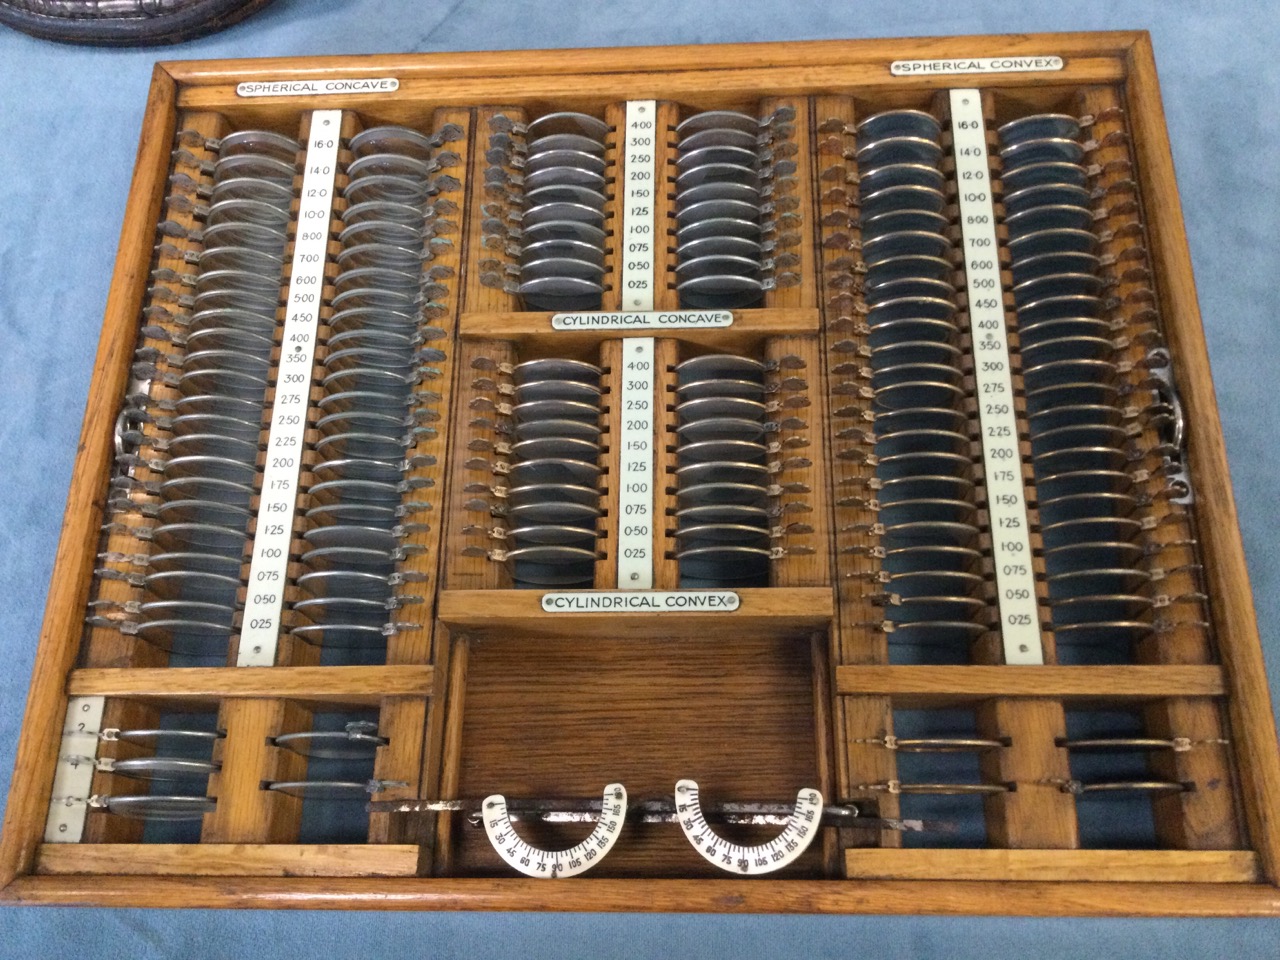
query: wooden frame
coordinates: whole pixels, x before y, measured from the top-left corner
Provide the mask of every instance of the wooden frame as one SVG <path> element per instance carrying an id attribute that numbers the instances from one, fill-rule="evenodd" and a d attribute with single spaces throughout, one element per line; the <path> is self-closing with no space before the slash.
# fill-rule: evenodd
<path id="1" fill-rule="evenodd" d="M 160 63 L 156 65 L 28 701 L 0 848 L 0 901 L 114 906 L 930 913 L 1060 915 L 1280 915 L 1280 754 L 1213 390 L 1149 36 L 1141 32 L 845 42 Z M 1238 804 L 1237 842 L 1187 839 L 1187 848 L 1145 851 L 1058 850 L 1044 837 L 1009 844 L 1042 849 L 929 850 L 829 844 L 814 878 L 588 877 L 569 886 L 519 878 L 434 875 L 467 853 L 446 823 L 412 837 L 387 824 L 370 828 L 380 846 L 293 845 L 274 826 L 257 837 L 230 831 L 200 845 L 142 844 L 122 834 L 80 849 L 41 840 L 68 696 L 103 695 L 137 704 L 238 702 L 246 729 L 269 723 L 253 704 L 277 703 L 287 713 L 337 705 L 383 707 L 384 720 L 418 732 L 411 752 L 387 759 L 380 776 L 411 769 L 420 796 L 449 796 L 460 788 L 458 751 L 472 733 L 461 718 L 470 669 L 484 672 L 487 641 L 517 635 L 554 641 L 567 635 L 564 620 L 541 612 L 532 593 L 493 593 L 500 583 L 469 580 L 429 543 L 426 564 L 444 586 L 422 631 L 383 667 L 322 667 L 302 657 L 280 667 L 192 669 L 77 665 L 111 458 L 115 412 L 126 388 L 170 166 L 169 149 L 182 118 L 295 133 L 300 115 L 319 107 L 350 110 L 369 121 L 427 125 L 432 115 L 475 125 L 486 108 L 615 110 L 626 98 L 696 102 L 701 109 L 755 107 L 763 97 L 786 97 L 832 117 L 864 100 L 882 107 L 926 104 L 948 86 L 974 86 L 1044 109 L 1075 101 L 1123 106 L 1142 195 L 1145 233 L 1158 308 L 1188 420 L 1190 470 L 1217 660 L 1155 661 L 1120 667 L 894 666 L 878 654 L 853 654 L 846 631 L 867 617 L 845 593 L 834 547 L 775 581 L 787 591 L 745 591 L 740 616 L 689 614 L 656 624 L 654 617 L 586 618 L 570 627 L 573 636 L 606 638 L 630 629 L 639 643 L 674 635 L 739 636 L 813 664 L 814 776 L 827 792 L 857 793 L 851 731 L 872 729 L 894 705 L 1056 704 L 1045 714 L 1009 712 L 1015 723 L 1051 723 L 1064 702 L 1179 703 L 1184 717 L 1223 713 Z M 827 330 L 815 227 L 809 226 L 806 282 L 744 315 L 724 338 L 706 330 L 680 338 L 699 347 L 763 347 L 781 337 L 812 353 L 810 392 L 828 404 L 828 371 L 818 359 Z M 549 335 L 547 315 L 528 312 L 474 281 L 479 246 L 466 221 L 458 251 L 460 301 L 451 320 L 462 359 L 497 342 L 512 355 L 539 348 Z M 1062 56 L 1061 71 L 892 76 L 890 60 Z M 385 94 L 240 98 L 239 82 L 334 78 L 398 78 L 399 90 Z M 444 543 L 461 536 L 455 489 L 444 475 Z M 828 531 L 840 527 L 827 485 L 819 482 L 814 505 Z M 463 377 L 459 374 L 442 422 L 463 424 Z M 556 343 L 568 352 L 593 351 L 601 338 L 572 333 Z M 819 439 L 818 466 L 836 456 L 832 439 Z M 463 182 L 473 205 L 480 188 Z M 1002 809 L 1005 820 L 1030 814 Z"/>

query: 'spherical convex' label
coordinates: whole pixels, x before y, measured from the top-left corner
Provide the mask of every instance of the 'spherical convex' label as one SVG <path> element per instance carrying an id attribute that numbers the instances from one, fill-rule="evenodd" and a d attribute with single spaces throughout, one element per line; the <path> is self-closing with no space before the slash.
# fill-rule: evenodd
<path id="1" fill-rule="evenodd" d="M 571 591 L 545 593 L 541 599 L 541 608 L 548 613 L 666 612 L 730 612 L 739 608 L 739 595 L 732 591 L 692 591 Z"/>
<path id="2" fill-rule="evenodd" d="M 895 76 L 908 76 L 930 74 L 961 74 L 1057 71 L 1064 69 L 1065 62 L 1061 56 L 1042 56 L 905 60 L 893 61 L 890 65 L 890 73 Z"/>

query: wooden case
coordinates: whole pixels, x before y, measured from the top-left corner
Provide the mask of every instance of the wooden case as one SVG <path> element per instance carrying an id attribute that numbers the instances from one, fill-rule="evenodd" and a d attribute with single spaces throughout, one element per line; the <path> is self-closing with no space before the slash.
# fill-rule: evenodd
<path id="1" fill-rule="evenodd" d="M 0 901 L 121 906 L 1092 915 L 1280 915 L 1280 758 L 1149 38 L 1143 32 L 719 46 L 157 63 L 29 697 L 0 849 Z M 434 518 L 411 565 L 426 581 L 408 627 L 389 640 L 385 664 L 330 666 L 307 644 L 281 642 L 275 667 L 171 667 L 155 647 L 84 622 L 91 595 L 130 598 L 94 576 L 100 552 L 128 549 L 119 530 L 103 531 L 116 423 L 147 308 L 155 303 L 150 271 L 175 265 L 156 252 L 158 222 L 179 216 L 167 198 L 171 173 L 197 170 L 171 155 L 179 130 L 212 137 L 250 128 L 295 135 L 316 109 L 342 109 L 344 138 L 369 125 L 459 126 L 454 244 L 440 257 L 453 273 L 439 325 L 446 333 L 435 462 L 415 473 L 433 483 Z M 1144 516 L 1186 555 L 1168 570 L 1202 568 L 1204 627 L 1171 626 L 1121 664 L 1056 663 L 1052 632 L 1045 630 L 1046 666 L 1005 665 L 999 643 L 980 638 L 964 663 L 894 663 L 873 591 L 876 516 L 848 494 L 867 476 L 838 415 L 851 396 L 842 365 L 857 354 L 858 283 L 838 187 L 858 179 L 851 124 L 881 109 L 911 107 L 947 116 L 947 89 L 978 87 L 990 130 L 1014 117 L 1053 110 L 1094 116 L 1094 189 L 1104 198 L 1094 225 L 1106 251 L 1136 258 L 1114 277 L 1129 369 L 1141 370 L 1142 344 L 1164 337 L 1186 418 L 1186 464 L 1196 497 L 1193 516 L 1156 497 Z M 604 366 L 607 395 L 618 388 L 626 332 L 553 332 L 547 313 L 521 310 L 516 297 L 483 281 L 486 149 L 496 115 L 518 120 L 552 110 L 587 110 L 618 129 L 626 100 L 657 100 L 661 129 L 696 110 L 794 111 L 797 285 L 768 291 L 762 307 L 735 312 L 732 327 L 656 334 L 660 383 L 679 359 L 714 351 L 740 352 L 802 368 L 807 458 L 791 468 L 806 531 L 773 569 L 769 586 L 741 589 L 736 612 L 554 614 L 478 552 L 466 463 L 491 436 L 472 417 L 485 392 L 474 365 L 562 355 Z M 398 783 L 383 798 L 596 797 L 605 782 L 622 781 L 634 797 L 663 796 L 685 775 L 725 800 L 788 800 L 803 786 L 890 816 L 911 812 L 892 745 L 895 716 L 906 710 L 963 713 L 969 735 L 1001 740 L 978 761 L 980 782 L 1017 786 L 982 799 L 977 845 L 924 834 L 921 846 L 887 830 L 827 828 L 804 856 L 778 875 L 733 878 L 707 865 L 672 825 L 635 825 L 597 870 L 562 884 L 515 876 L 460 815 L 370 814 L 362 842 L 304 841 L 302 804 L 262 789 L 264 780 L 302 778 L 302 766 L 266 739 L 340 709 L 374 715 L 384 736 L 374 775 Z M 107 725 L 145 725 L 174 710 L 213 717 L 226 734 L 198 842 L 166 843 L 104 813 L 90 812 L 81 843 L 46 843 L 44 833 L 69 697 L 106 697 Z M 1150 802 L 1151 841 L 1128 849 L 1083 840 L 1067 749 L 1068 718 L 1083 709 L 1135 715 L 1146 734 L 1182 745 L 1152 759 L 1151 777 L 1195 786 Z M 394 77 L 395 90 L 243 97 L 238 83 Z M 604 309 L 620 308 L 621 252 L 611 252 Z M 676 589 L 678 573 L 659 539 L 654 587 Z M 595 587 L 615 588 L 610 516 Z M 97 773 L 94 794 L 121 793 L 121 777 Z M 992 73 L 956 73 L 974 58 L 996 58 Z M 617 451 L 605 450 L 604 489 L 618 477 Z M 675 290 L 660 282 L 654 308 L 675 308 Z M 1002 260 L 1005 312 L 1014 317 L 1007 260 Z M 673 144 L 658 159 L 663 178 L 675 171 Z M 616 175 L 626 166 L 613 137 L 608 158 Z M 1193 575 L 1167 592 L 1200 595 Z M 673 217 L 671 197 L 658 197 L 659 217 Z M 621 413 L 605 406 L 606 434 Z M 900 76 L 891 61 L 918 63 Z"/>

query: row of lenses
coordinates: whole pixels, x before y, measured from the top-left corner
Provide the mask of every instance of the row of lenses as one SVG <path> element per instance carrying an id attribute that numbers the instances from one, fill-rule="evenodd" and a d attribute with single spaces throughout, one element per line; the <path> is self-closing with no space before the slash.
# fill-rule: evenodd
<path id="1" fill-rule="evenodd" d="M 888 574 L 886 614 L 893 642 L 940 645 L 966 657 L 970 643 L 991 628 L 974 491 L 971 428 L 965 408 L 967 393 L 957 317 L 953 243 L 947 233 L 950 224 L 940 122 L 930 114 L 913 110 L 896 110 L 869 116 L 858 125 L 859 205 L 874 411 L 874 449 L 885 569 Z"/>
<path id="2" fill-rule="evenodd" d="M 222 731 L 177 728 L 105 730 L 100 739 L 152 751 L 147 755 L 98 762 L 89 757 L 69 759 L 89 763 L 96 762 L 113 775 L 152 783 L 152 792 L 139 794 L 121 793 L 95 798 L 95 807 L 116 815 L 133 819 L 174 822 L 200 819 L 216 809 L 216 798 L 208 795 L 209 776 L 221 770 L 221 763 L 211 757 L 214 745 L 226 736 Z M 371 779 L 377 750 L 389 741 L 377 733 L 377 723 L 362 720 L 345 723 L 341 729 L 304 731 L 271 737 L 269 744 L 307 758 L 307 779 L 294 781 L 266 781 L 262 788 L 303 798 L 330 799 L 362 799 L 392 784 Z"/>
<path id="3" fill-rule="evenodd" d="M 466 466 L 484 472 L 487 479 L 470 484 L 467 491 L 492 495 L 468 502 L 469 509 L 484 511 L 498 522 L 494 527 L 472 526 L 465 531 L 499 541 L 497 549 L 469 547 L 462 552 L 503 563 L 516 588 L 556 587 L 590 588 L 594 584 L 599 520 L 602 515 L 601 475 L 603 398 L 600 366 L 569 358 L 539 358 L 499 369 L 510 376 L 510 384 L 481 376 L 474 385 L 498 396 L 482 398 L 484 408 L 495 411 L 501 420 L 494 424 L 502 440 L 471 446 L 491 452 L 501 459 L 472 458 Z M 497 368 L 495 364 L 477 361 L 476 367 Z"/>
<path id="4" fill-rule="evenodd" d="M 577 112 L 552 112 L 523 126 L 502 115 L 492 118 L 485 191 L 499 199 L 484 207 L 487 240 L 510 258 L 492 258 L 482 263 L 482 282 L 518 295 L 528 310 L 600 310 L 605 283 L 605 206 L 611 179 L 606 162 L 606 141 L 610 129 L 600 118 Z"/>
<path id="5" fill-rule="evenodd" d="M 725 110 L 706 111 L 690 116 L 677 126 L 676 197 L 676 286 L 682 308 L 745 308 L 759 305 L 766 290 L 798 281 L 792 269 L 798 262 L 796 254 L 783 248 L 790 246 L 800 218 L 794 198 L 784 187 L 796 174 L 793 110 L 783 109 L 763 118 Z"/>
<path id="6" fill-rule="evenodd" d="M 1106 282 L 1093 225 L 1095 200 L 1085 163 L 1081 124 L 1075 117 L 1043 113 L 1013 121 L 999 130 L 1015 299 L 1053 628 L 1060 644 L 1097 643 L 1122 651 L 1152 631 L 1152 607 L 1131 464 L 1135 455 L 1124 420 L 1111 324 L 1107 321 Z"/>
<path id="7" fill-rule="evenodd" d="M 341 233 L 329 334 L 317 372 L 322 395 L 318 402 L 316 462 L 311 466 L 297 599 L 292 602 L 292 636 L 323 647 L 379 651 L 393 628 L 393 610 L 413 599 L 397 589 L 406 580 L 398 562 L 413 550 L 412 537 L 426 528 L 430 481 L 415 471 L 436 461 L 420 447 L 434 439 L 442 350 L 430 343 L 445 338 L 445 331 L 428 323 L 443 313 L 444 278 L 451 272 L 435 263 L 438 252 L 452 243 L 442 228 L 442 215 L 453 208 L 438 195 L 458 184 L 439 170 L 457 157 L 439 149 L 443 136 L 429 137 L 405 127 L 375 127 L 352 136 Z"/>
<path id="8" fill-rule="evenodd" d="M 755 358 L 715 353 L 686 360 L 676 366 L 677 462 L 675 472 L 677 504 L 675 537 L 681 587 L 690 588 L 768 586 L 771 554 L 771 530 L 776 513 L 769 488 L 771 476 L 767 438 L 776 425 L 767 421 L 765 365 Z"/>
<path id="9" fill-rule="evenodd" d="M 197 163 L 205 178 L 195 190 L 209 205 L 193 204 L 194 213 L 204 221 L 200 248 L 183 254 L 195 273 L 157 269 L 155 299 L 184 306 L 186 313 L 164 312 L 181 326 L 181 334 L 159 325 L 146 328 L 143 335 L 168 340 L 178 353 L 149 350 L 134 375 L 158 380 L 177 390 L 177 398 L 160 406 L 140 399 L 143 409 L 125 412 L 132 428 L 149 421 L 169 436 L 158 438 L 140 429 L 123 431 L 121 445 L 141 451 L 130 462 L 157 470 L 161 479 L 142 488 L 159 500 L 141 505 L 131 497 L 118 502 L 126 510 L 140 510 L 153 524 L 135 531 L 153 547 L 142 574 L 132 578 L 144 591 L 129 632 L 177 654 L 208 660 L 224 659 L 233 630 L 257 473 L 265 398 L 269 383 L 299 145 L 292 139 L 266 131 L 244 131 L 204 144 L 217 158 L 203 162 L 183 148 L 177 159 Z M 190 189 L 196 181 L 178 175 L 174 185 Z M 183 201 L 170 197 L 170 208 L 183 209 Z M 176 292 L 168 284 L 180 284 L 193 293 Z"/>

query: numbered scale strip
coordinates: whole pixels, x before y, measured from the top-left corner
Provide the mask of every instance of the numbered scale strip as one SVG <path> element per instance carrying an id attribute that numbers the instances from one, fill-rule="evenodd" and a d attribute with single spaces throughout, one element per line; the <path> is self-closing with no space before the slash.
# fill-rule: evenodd
<path id="1" fill-rule="evenodd" d="M 1036 588 L 1032 566 L 1028 515 L 1014 405 L 1014 389 L 1002 291 L 986 132 L 980 93 L 977 89 L 951 89 L 950 102 L 976 387 L 1001 630 L 1006 664 L 1044 664 Z"/>
<path id="2" fill-rule="evenodd" d="M 617 582 L 620 590 L 648 590 L 653 588 L 654 573 L 655 485 L 655 374 L 654 370 L 655 340 L 651 337 L 625 339 L 622 352 L 621 391 L 614 416 L 620 445 L 617 518 Z"/>
<path id="3" fill-rule="evenodd" d="M 658 233 L 655 227 L 656 210 L 658 139 L 656 127 L 657 107 L 656 100 L 626 102 L 622 152 L 624 177 L 620 255 L 622 259 L 622 309 L 628 312 L 653 311 L 655 296 L 655 268 L 658 258 Z"/>
<path id="4" fill-rule="evenodd" d="M 69 698 L 62 739 L 60 743 L 44 837 L 49 843 L 76 843 L 82 839 L 96 764 L 98 746 L 106 698 L 99 696 Z"/>
<path id="5" fill-rule="evenodd" d="M 274 402 L 272 408 L 265 464 L 237 662 L 237 666 L 269 666 L 274 664 L 282 613 L 313 369 L 338 154 L 341 120 L 341 110 L 314 111 L 308 140 Z"/>

